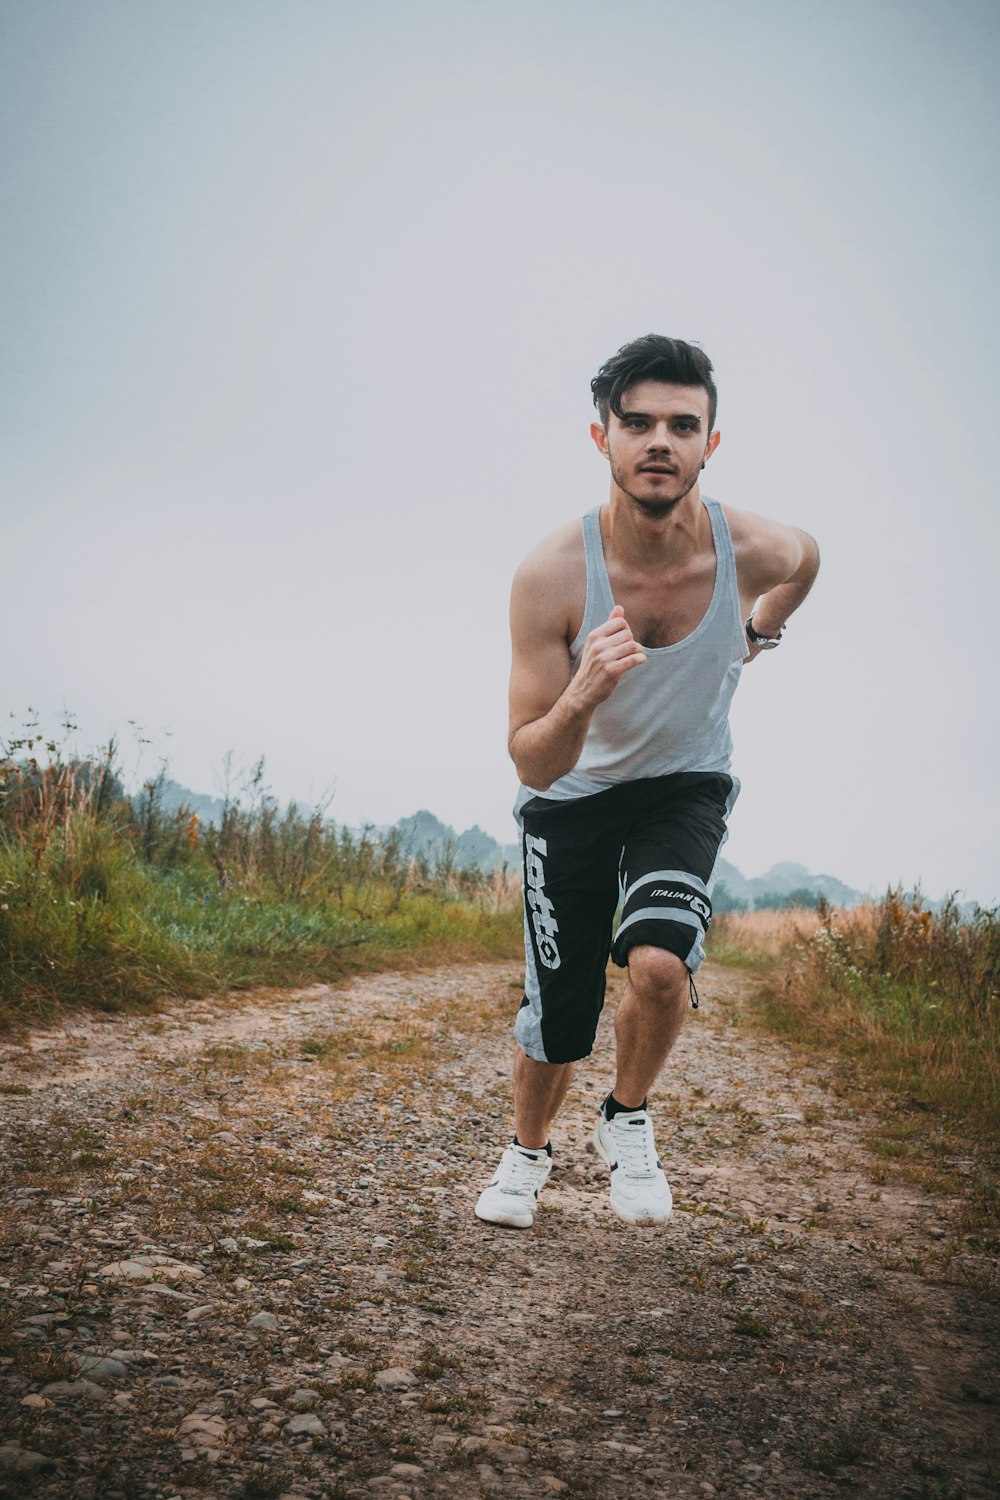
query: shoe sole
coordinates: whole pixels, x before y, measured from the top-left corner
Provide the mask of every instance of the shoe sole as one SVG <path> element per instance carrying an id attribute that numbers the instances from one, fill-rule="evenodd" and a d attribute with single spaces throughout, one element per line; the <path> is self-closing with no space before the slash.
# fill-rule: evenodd
<path id="1" fill-rule="evenodd" d="M 615 1201 L 612 1193 L 609 1206 L 619 1219 L 630 1225 L 654 1225 L 664 1223 L 671 1217 L 673 1210 L 672 1199 L 665 1213 L 657 1215 L 644 1211 L 633 1215 L 622 1209 Z M 596 1151 L 609 1169 L 613 1171 L 613 1164 L 604 1146 L 600 1136 L 599 1122 L 594 1131 L 593 1140 Z"/>
<path id="2" fill-rule="evenodd" d="M 530 1228 L 533 1223 L 534 1214 L 527 1218 L 518 1219 L 511 1216 L 494 1216 L 480 1210 L 478 1203 L 475 1209 L 475 1216 L 482 1221 L 502 1227 L 510 1227 L 518 1229 Z"/>

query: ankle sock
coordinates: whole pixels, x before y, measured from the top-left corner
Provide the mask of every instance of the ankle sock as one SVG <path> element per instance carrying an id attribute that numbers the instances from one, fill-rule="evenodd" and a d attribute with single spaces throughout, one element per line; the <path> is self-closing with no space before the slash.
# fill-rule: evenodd
<path id="1" fill-rule="evenodd" d="M 535 1153 L 544 1150 L 550 1158 L 553 1156 L 551 1142 L 547 1142 L 545 1146 L 541 1148 L 530 1148 L 522 1145 L 515 1134 L 513 1137 L 513 1144 L 522 1151 Z"/>
<path id="2" fill-rule="evenodd" d="M 631 1113 L 638 1109 L 646 1109 L 648 1101 L 645 1097 L 640 1106 L 624 1106 L 615 1099 L 613 1093 L 609 1094 L 600 1108 L 606 1119 L 610 1120 L 620 1113 Z"/>

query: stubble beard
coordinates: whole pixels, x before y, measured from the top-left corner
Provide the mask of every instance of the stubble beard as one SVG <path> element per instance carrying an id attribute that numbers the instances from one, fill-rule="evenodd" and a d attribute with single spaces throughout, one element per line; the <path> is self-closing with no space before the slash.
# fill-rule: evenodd
<path id="1" fill-rule="evenodd" d="M 640 496 L 630 489 L 622 470 L 612 457 L 610 463 L 612 480 L 616 485 L 638 509 L 644 517 L 655 520 L 669 516 L 697 484 L 699 469 L 685 482 L 686 476 L 680 475 L 674 477 L 685 486 L 677 496 L 662 499 Z"/>

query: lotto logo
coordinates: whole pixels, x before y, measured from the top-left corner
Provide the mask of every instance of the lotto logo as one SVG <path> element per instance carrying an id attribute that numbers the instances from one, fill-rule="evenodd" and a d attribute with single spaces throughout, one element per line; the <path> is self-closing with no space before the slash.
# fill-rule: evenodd
<path id="1" fill-rule="evenodd" d="M 526 898 L 531 911 L 539 957 L 546 967 L 554 970 L 560 966 L 561 960 L 555 938 L 558 927 L 553 915 L 554 908 L 544 889 L 544 869 L 541 856 L 547 856 L 547 841 L 525 834 L 525 868 L 527 885 Z"/>

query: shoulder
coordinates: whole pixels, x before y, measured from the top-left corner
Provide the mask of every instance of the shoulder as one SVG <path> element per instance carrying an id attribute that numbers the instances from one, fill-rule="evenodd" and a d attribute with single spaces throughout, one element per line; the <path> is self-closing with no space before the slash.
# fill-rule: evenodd
<path id="1" fill-rule="evenodd" d="M 818 548 L 813 538 L 806 532 L 757 514 L 725 505 L 723 509 L 729 528 L 740 581 L 761 591 L 788 580 L 809 562 L 818 562 Z"/>
<path id="2" fill-rule="evenodd" d="M 561 618 L 568 620 L 586 587 L 586 568 L 582 522 L 579 518 L 562 526 L 541 540 L 522 561 L 515 572 L 511 593 L 512 611 L 526 609 L 553 619 Z"/>

